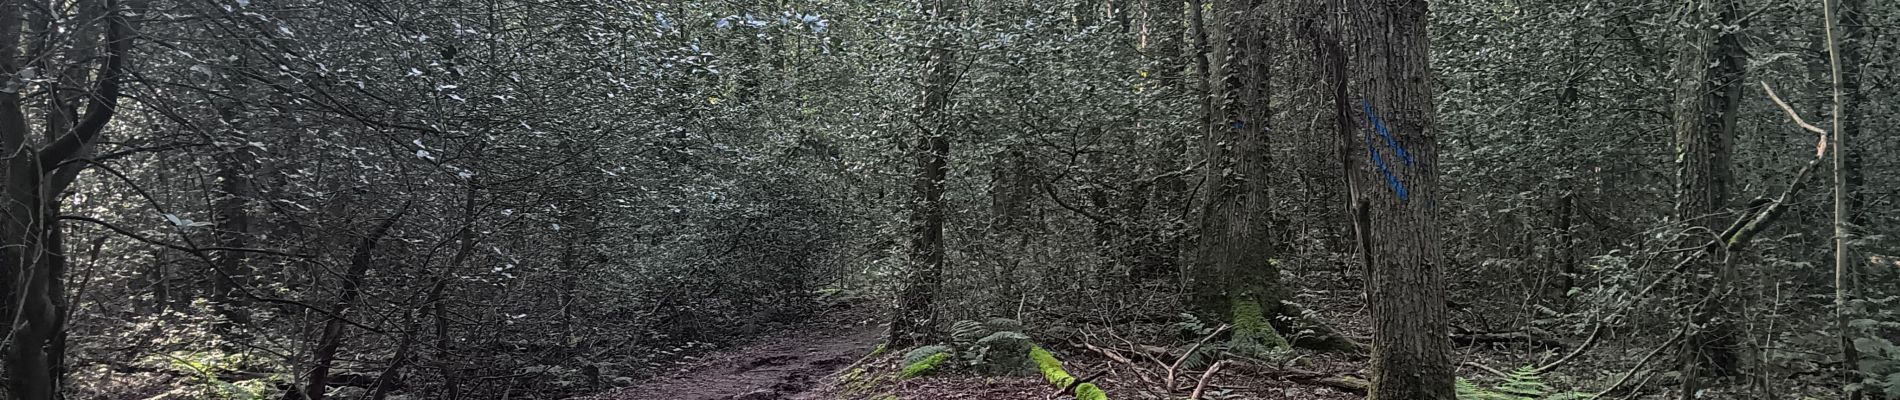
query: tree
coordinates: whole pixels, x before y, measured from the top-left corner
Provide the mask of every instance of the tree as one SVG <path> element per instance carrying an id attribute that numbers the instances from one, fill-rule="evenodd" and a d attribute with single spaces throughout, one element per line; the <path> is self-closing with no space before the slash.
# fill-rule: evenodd
<path id="1" fill-rule="evenodd" d="M 955 78 L 955 62 L 948 31 L 955 8 L 947 4 L 950 0 L 935 0 L 926 4 L 922 11 L 931 22 L 927 27 L 933 40 L 921 51 L 921 92 L 914 122 L 918 135 L 913 152 L 916 167 L 912 187 L 913 198 L 910 222 L 910 263 L 890 331 L 890 344 L 901 347 L 922 343 L 936 334 L 932 304 L 943 275 L 945 260 L 944 235 L 945 214 L 944 193 L 948 170 L 949 142 L 947 137 L 952 121 L 948 113 L 951 89 Z"/>
<path id="2" fill-rule="evenodd" d="M 1230 321 L 1236 326 L 1232 341 L 1237 348 L 1254 349 L 1287 347 L 1287 342 L 1268 322 L 1268 316 L 1277 317 L 1290 294 L 1281 282 L 1269 240 L 1271 208 L 1268 137 L 1271 132 L 1268 83 L 1270 63 L 1264 24 L 1255 9 L 1258 3 L 1248 0 L 1225 0 L 1215 6 L 1206 24 L 1211 64 L 1208 87 L 1213 88 L 1204 122 L 1203 156 L 1207 162 L 1201 171 L 1204 184 L 1198 201 L 1200 242 L 1196 246 L 1192 274 L 1196 308 L 1220 320 Z"/>
<path id="3" fill-rule="evenodd" d="M 1727 228 L 1724 217 L 1733 184 L 1732 157 L 1736 123 L 1746 59 L 1739 32 L 1742 15 L 1739 0 L 1703 0 L 1695 2 L 1688 14 L 1693 26 L 1676 68 L 1682 84 L 1675 111 L 1677 164 L 1676 221 L 1710 232 L 1722 232 Z M 1695 377 L 1699 368 L 1706 366 L 1716 374 L 1726 376 L 1734 373 L 1739 355 L 1736 332 L 1730 320 L 1735 304 L 1719 292 L 1730 290 L 1737 272 L 1727 263 L 1701 263 L 1695 270 L 1711 272 L 1715 277 L 1712 283 L 1698 281 L 1688 293 L 1713 295 L 1712 299 L 1691 312 L 1694 324 L 1705 327 L 1687 336 L 1681 354 L 1685 379 Z M 1690 233 L 1691 241 L 1702 241 L 1708 233 Z M 1692 392 L 1695 386 L 1691 378 L 1684 387 L 1684 393 Z"/>
<path id="4" fill-rule="evenodd" d="M 1831 123 L 1833 156 L 1833 226 L 1835 304 L 1835 326 L 1838 331 L 1843 362 L 1857 377 L 1861 371 L 1862 360 L 1854 342 L 1856 335 L 1850 327 L 1850 301 L 1854 294 L 1850 256 L 1849 225 L 1851 207 L 1860 205 L 1851 200 L 1855 197 L 1849 178 L 1853 167 L 1847 161 L 1846 154 L 1851 154 L 1848 145 L 1849 125 L 1846 121 L 1854 118 L 1848 115 L 1850 103 L 1844 97 L 1845 86 L 1851 81 L 1843 70 L 1843 54 L 1837 32 L 1839 22 L 1858 23 L 1859 5 L 1858 0 L 1846 10 L 1839 10 L 1842 2 L 1838 0 L 1825 0 L 1823 4 L 1824 32 L 1830 68 L 1832 102 Z M 1846 389 L 1848 399 L 1858 400 L 1863 397 L 1863 385 L 1850 383 Z M 1852 81 L 1858 83 L 1857 72 Z"/>
<path id="5" fill-rule="evenodd" d="M 1345 32 L 1349 36 L 1356 75 L 1334 82 L 1342 154 L 1363 153 L 1365 158 L 1350 157 L 1344 172 L 1354 207 L 1355 230 L 1367 272 L 1367 297 L 1373 321 L 1369 400 L 1453 400 L 1453 370 L 1450 361 L 1443 259 L 1440 253 L 1437 133 L 1434 124 L 1433 90 L 1426 33 L 1427 1 L 1347 0 Z M 1343 68 L 1341 58 L 1334 58 L 1334 69 Z M 1358 104 L 1352 104 L 1351 91 L 1358 91 Z M 1364 121 L 1358 127 L 1345 121 Z"/>
<path id="6" fill-rule="evenodd" d="M 5 366 L 8 397 L 17 400 L 49 400 L 57 398 L 64 367 L 66 324 L 66 251 L 58 201 L 88 162 L 80 157 L 98 140 L 115 114 L 133 33 L 115 0 L 102 0 L 77 7 L 78 15 L 13 3 L 0 11 L 0 70 L 10 82 L 0 93 L 0 153 L 7 154 L 0 186 L 0 266 L 6 278 L 0 282 L 0 320 L 7 321 L 11 340 L 6 343 Z M 78 90 L 88 99 L 84 115 L 76 113 L 77 97 L 55 96 L 45 104 L 48 118 L 39 122 L 46 135 L 36 140 L 32 135 L 33 125 L 22 94 L 39 69 L 52 64 L 20 65 L 21 60 L 46 60 L 53 57 L 72 64 L 59 66 L 62 78 L 75 79 L 85 73 L 67 73 L 67 69 L 82 69 L 91 64 L 99 65 L 92 83 L 59 79 L 50 91 Z M 83 49 L 89 44 L 103 44 L 104 54 L 64 50 L 55 40 L 72 40 L 79 44 L 65 43 Z M 52 20 L 100 24 L 101 29 L 85 25 L 55 27 Z M 21 30 L 24 12 L 32 12 L 33 25 Z M 25 38 L 36 40 L 28 46 L 21 46 Z M 31 50 L 27 55 L 18 53 L 24 47 Z"/>

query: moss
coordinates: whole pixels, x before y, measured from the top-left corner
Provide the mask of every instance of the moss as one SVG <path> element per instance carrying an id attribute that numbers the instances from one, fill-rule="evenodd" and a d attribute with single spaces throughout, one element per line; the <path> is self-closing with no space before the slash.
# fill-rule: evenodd
<path id="1" fill-rule="evenodd" d="M 1061 387 L 1067 387 L 1069 383 L 1075 379 L 1066 372 L 1062 367 L 1060 362 L 1049 352 L 1039 346 L 1031 346 L 1030 357 L 1036 364 L 1040 373 L 1052 384 Z"/>
<path id="2" fill-rule="evenodd" d="M 1285 338 L 1278 333 L 1268 320 L 1259 302 L 1243 297 L 1234 298 L 1230 306 L 1231 317 L 1233 321 L 1234 332 L 1229 342 L 1229 348 L 1245 354 L 1260 355 L 1271 351 L 1287 349 L 1289 345 Z"/>
<path id="3" fill-rule="evenodd" d="M 1049 382 L 1059 388 L 1067 388 L 1076 379 L 1063 369 L 1061 363 L 1048 351 L 1038 346 L 1031 346 L 1030 357 L 1036 364 L 1038 369 Z M 1107 400 L 1106 393 L 1096 385 L 1092 383 L 1082 383 L 1074 388 L 1075 400 Z"/>
<path id="4" fill-rule="evenodd" d="M 1107 400 L 1106 393 L 1096 385 L 1092 383 L 1084 383 L 1075 387 L 1075 400 Z"/>
<path id="5" fill-rule="evenodd" d="M 950 347 L 941 345 L 926 345 L 911 350 L 904 355 L 901 362 L 905 365 L 909 365 L 916 364 L 934 355 L 939 354 L 954 353 Z"/>
<path id="6" fill-rule="evenodd" d="M 951 357 L 950 353 L 944 352 L 938 352 L 930 355 L 914 363 L 909 364 L 904 368 L 899 376 L 900 379 L 910 379 L 927 374 L 935 370 L 937 366 L 947 360 Z"/>

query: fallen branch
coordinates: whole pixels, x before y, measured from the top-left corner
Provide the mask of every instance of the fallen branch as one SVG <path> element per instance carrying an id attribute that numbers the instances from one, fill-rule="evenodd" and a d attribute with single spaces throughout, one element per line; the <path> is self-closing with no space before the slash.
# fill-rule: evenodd
<path id="1" fill-rule="evenodd" d="M 1133 366 L 1133 361 L 1110 349 L 1104 348 L 1088 343 L 1082 343 L 1084 348 L 1097 352 L 1114 361 Z"/>
<path id="2" fill-rule="evenodd" d="M 1152 385 L 1159 385 L 1145 373 L 1146 371 L 1136 364 L 1134 360 L 1122 355 L 1112 349 L 1096 346 L 1092 344 L 1084 342 L 1082 344 L 1084 348 L 1101 354 L 1113 361 L 1121 363 L 1127 366 L 1129 370 L 1145 383 Z"/>
<path id="3" fill-rule="evenodd" d="M 1165 385 L 1170 392 L 1176 390 L 1175 384 L 1178 371 L 1188 358 L 1194 354 L 1204 344 L 1230 327 L 1228 324 L 1221 324 L 1212 332 L 1191 346 L 1172 364 L 1168 366 L 1166 373 Z"/>
<path id="4" fill-rule="evenodd" d="M 1812 171 L 1825 158 L 1818 154 L 1799 169 L 1784 189 L 1773 200 L 1763 200 L 1759 211 L 1741 216 L 1720 236 L 1698 248 L 1695 252 L 1685 257 L 1669 270 L 1660 275 L 1611 313 L 1596 321 L 1592 329 L 1591 339 L 1557 361 L 1534 369 L 1534 373 L 1539 374 L 1550 371 L 1574 359 L 1580 354 L 1593 348 L 1599 341 L 1595 340 L 1604 325 L 1621 317 L 1623 313 L 1641 304 L 1648 296 L 1665 282 L 1685 272 L 1699 260 L 1713 255 L 1718 251 L 1739 252 L 1745 250 L 1755 236 L 1769 228 L 1785 210 L 1790 201 L 1805 188 Z M 1779 99 L 1769 90 L 1770 98 Z"/>
<path id="5" fill-rule="evenodd" d="M 1296 383 L 1325 387 L 1346 393 L 1364 396 L 1369 388 L 1369 381 L 1359 377 L 1346 374 L 1320 372 L 1270 364 L 1256 359 L 1239 357 L 1234 359 L 1249 361 L 1247 362 L 1234 362 L 1233 365 L 1257 369 L 1261 374 L 1279 378 Z"/>
<path id="6" fill-rule="evenodd" d="M 1676 334 L 1662 344 L 1652 350 L 1639 360 L 1640 361 L 1614 383 L 1609 387 L 1595 394 L 1592 398 L 1602 398 L 1611 393 L 1619 390 L 1648 363 L 1657 355 L 1667 349 L 1672 347 L 1677 341 L 1681 340 L 1687 329 L 1678 330 Z"/>
<path id="7" fill-rule="evenodd" d="M 1221 360 L 1216 362 L 1212 365 L 1202 374 L 1188 400 L 1200 400 L 1211 378 L 1219 371 L 1222 366 L 1228 362 L 1227 360 Z"/>

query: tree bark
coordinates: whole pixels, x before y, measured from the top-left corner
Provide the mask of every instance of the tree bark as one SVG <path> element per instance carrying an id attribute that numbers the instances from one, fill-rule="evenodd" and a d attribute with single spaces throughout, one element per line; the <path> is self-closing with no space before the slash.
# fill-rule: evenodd
<path id="1" fill-rule="evenodd" d="M 926 342 L 936 336 L 933 304 L 943 273 L 945 254 L 943 239 L 945 207 L 943 203 L 949 146 L 947 134 L 950 124 L 948 112 L 951 87 L 955 78 L 954 57 L 947 33 L 937 32 L 921 57 L 923 87 L 917 113 L 919 138 L 913 151 L 917 170 L 912 185 L 914 196 L 910 220 L 911 240 L 909 264 L 906 281 L 898 296 L 898 303 L 889 334 L 890 343 L 895 347 L 905 347 Z M 950 0 L 935 0 L 926 4 L 922 13 L 928 16 L 932 30 L 948 29 L 955 7 L 949 4 Z"/>
<path id="2" fill-rule="evenodd" d="M 82 4 L 81 12 L 96 12 L 100 18 L 79 18 L 104 24 L 104 29 L 83 29 L 66 32 L 83 43 L 85 35 L 103 32 L 106 54 L 86 97 L 90 98 L 83 116 L 71 120 L 58 103 L 46 122 L 47 138 L 36 147 L 29 135 L 32 129 L 20 94 L 25 88 L 10 86 L 0 92 L 0 153 L 7 154 L 0 175 L 0 276 L 0 321 L 6 321 L 11 340 L 5 343 L 6 394 L 12 400 L 52 400 L 59 397 L 65 347 L 65 261 L 61 230 L 57 222 L 59 197 L 77 175 L 77 168 L 66 162 L 80 155 L 97 139 L 116 112 L 119 87 L 132 32 L 118 12 L 115 0 L 103 0 L 102 4 Z M 0 7 L 0 72 L 9 82 L 22 82 L 19 49 L 21 43 L 24 3 Z M 92 61 L 71 60 L 77 68 Z M 50 54 L 51 46 L 35 46 Z"/>
<path id="3" fill-rule="evenodd" d="M 1721 233 L 1726 228 L 1717 216 L 1725 212 L 1730 196 L 1733 139 L 1746 59 L 1737 26 L 1742 23 L 1740 4 L 1735 0 L 1700 0 L 1689 12 L 1694 27 L 1677 68 L 1684 86 L 1679 93 L 1676 118 L 1677 170 L 1677 197 L 1674 214 L 1679 222 Z M 1714 374 L 1724 376 L 1734 374 L 1740 354 L 1735 329 L 1727 316 L 1733 315 L 1736 303 L 1718 294 L 1707 305 L 1693 312 L 1694 324 L 1703 328 L 1688 335 L 1681 353 L 1685 393 L 1694 391 L 1696 371 L 1706 367 Z M 1714 271 L 1714 282 L 1692 280 L 1686 293 L 1717 293 L 1730 287 L 1736 278 L 1732 267 L 1709 262 L 1692 268 Z M 1706 234 L 1690 233 L 1698 238 Z"/>
<path id="4" fill-rule="evenodd" d="M 1287 342 L 1268 322 L 1268 316 L 1277 316 L 1289 294 L 1280 280 L 1278 267 L 1273 263 L 1269 238 L 1271 207 L 1268 185 L 1272 178 L 1268 160 L 1270 52 L 1261 18 L 1255 12 L 1255 0 L 1222 0 L 1214 9 L 1205 25 L 1210 57 L 1210 94 L 1203 149 L 1206 165 L 1202 170 L 1204 186 L 1201 194 L 1198 227 L 1200 236 L 1190 277 L 1197 309 L 1205 315 L 1233 323 L 1235 329 L 1231 344 L 1237 350 L 1287 347 Z"/>
<path id="5" fill-rule="evenodd" d="M 1448 325 L 1439 229 L 1437 224 L 1438 174 L 1433 95 L 1426 30 L 1427 2 L 1423 0 L 1346 0 L 1345 19 L 1356 73 L 1350 83 L 1343 79 L 1335 85 L 1335 104 L 1341 119 L 1340 141 L 1342 154 L 1363 154 L 1347 164 L 1348 188 L 1355 205 L 1358 238 L 1367 268 L 1367 296 L 1373 322 L 1369 400 L 1454 400 L 1452 365 L 1449 360 Z M 1346 98 L 1355 89 L 1361 97 L 1356 105 Z M 1365 121 L 1366 125 L 1356 130 L 1348 121 Z M 1350 115 L 1355 108 L 1363 113 L 1355 117 Z"/>
<path id="6" fill-rule="evenodd" d="M 1849 177 L 1853 170 L 1846 159 L 1851 152 L 1846 122 L 1849 118 L 1848 103 L 1845 93 L 1847 82 L 1841 44 L 1836 35 L 1840 31 L 1837 22 L 1848 18 L 1841 11 L 1842 0 L 1824 0 L 1823 5 L 1827 50 L 1831 72 L 1832 111 L 1833 149 L 1833 236 L 1835 271 L 1835 322 L 1844 363 L 1851 376 L 1861 376 L 1860 355 L 1854 343 L 1855 334 L 1850 325 L 1851 313 L 1850 302 L 1855 295 L 1852 277 L 1849 214 L 1857 205 L 1852 202 L 1853 192 Z M 1849 400 L 1862 400 L 1863 394 L 1862 385 L 1850 385 L 1845 397 Z"/>

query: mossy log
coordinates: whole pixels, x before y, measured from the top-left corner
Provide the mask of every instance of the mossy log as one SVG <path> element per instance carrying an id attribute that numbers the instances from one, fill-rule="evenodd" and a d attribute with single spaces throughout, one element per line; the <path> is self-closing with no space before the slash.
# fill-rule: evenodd
<path id="1" fill-rule="evenodd" d="M 1077 383 L 1076 378 L 1062 368 L 1061 362 L 1054 357 L 1052 353 L 1038 346 L 1032 346 L 1030 350 L 1030 357 L 1036 364 L 1038 369 L 1047 381 L 1058 388 L 1073 388 L 1074 395 L 1076 400 L 1107 400 L 1106 393 L 1093 383 L 1085 382 Z"/>
<path id="2" fill-rule="evenodd" d="M 951 358 L 951 354 L 947 352 L 937 352 L 930 355 L 916 362 L 906 365 L 899 375 L 900 380 L 906 380 L 931 373 L 941 364 Z"/>

